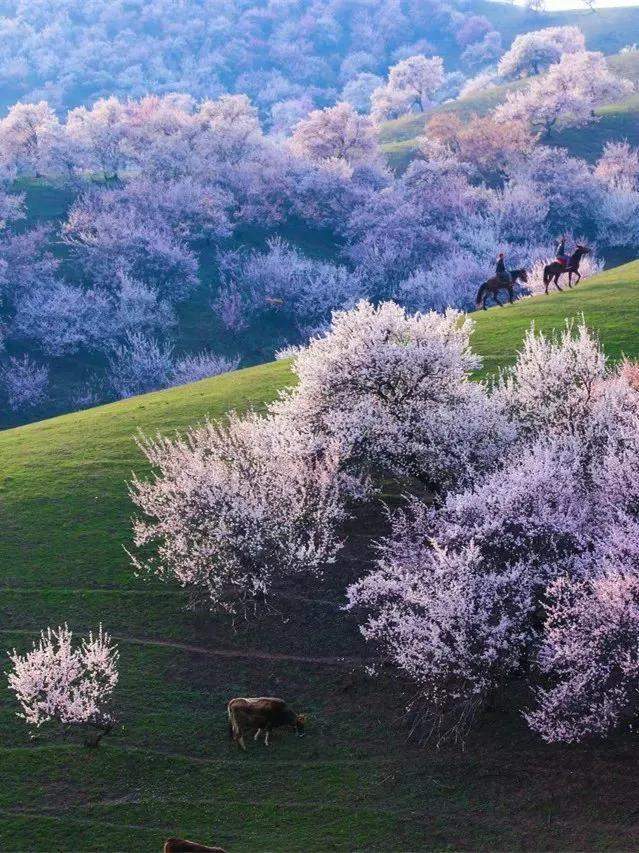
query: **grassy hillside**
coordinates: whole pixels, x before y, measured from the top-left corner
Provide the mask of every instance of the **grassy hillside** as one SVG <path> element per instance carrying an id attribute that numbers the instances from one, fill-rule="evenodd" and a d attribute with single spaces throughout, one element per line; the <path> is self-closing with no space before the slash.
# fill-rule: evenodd
<path id="1" fill-rule="evenodd" d="M 362 572 L 367 557 L 356 537 L 324 583 L 305 581 L 271 613 L 234 631 L 225 620 L 186 610 L 183 592 L 132 576 L 123 547 L 129 540 L 130 505 L 124 479 L 144 467 L 132 437 L 138 428 L 167 432 L 235 407 L 260 406 L 291 378 L 286 364 L 280 362 L 0 433 L 0 648 L 26 648 L 40 627 L 65 621 L 79 631 L 102 621 L 120 640 L 122 674 L 116 701 L 123 726 L 96 751 L 44 736 L 31 743 L 2 680 L 0 684 L 0 848 L 4 851 L 159 851 L 164 837 L 177 833 L 224 845 L 230 851 L 408 850 L 635 849 L 639 841 L 633 794 L 639 781 L 634 742 L 622 737 L 607 744 L 548 748 L 528 733 L 516 710 L 498 702 L 469 740 L 467 751 L 419 749 L 406 743 L 399 717 L 403 700 L 394 684 L 369 681 L 355 662 L 367 653 L 354 625 L 338 610 L 345 583 Z M 581 311 L 599 332 L 611 357 L 639 354 L 639 265 L 639 261 L 584 283 L 573 292 L 532 299 L 477 315 L 476 345 L 491 370 L 510 361 L 531 319 L 547 330 Z M 232 695 L 282 694 L 311 716 L 306 739 L 277 735 L 270 749 L 252 744 L 247 754 L 239 754 L 227 741 L 224 704 Z M 369 532 L 382 533 L 383 521 L 375 516 L 362 519 Z"/>
<path id="2" fill-rule="evenodd" d="M 392 168 L 398 172 L 404 171 L 418 151 L 418 137 L 423 135 L 431 116 L 441 113 L 455 113 L 462 121 L 474 115 L 484 116 L 505 100 L 509 92 L 527 85 L 524 80 L 491 87 L 478 95 L 443 104 L 428 114 L 413 114 L 385 123 L 380 130 L 379 137 L 384 151 Z M 572 129 L 554 133 L 546 140 L 548 144 L 566 147 L 574 154 L 591 162 L 598 158 L 606 142 L 627 139 L 635 145 L 639 144 L 639 95 L 634 95 L 622 103 L 607 105 L 596 110 L 598 121 L 586 128 Z M 612 56 L 608 60 L 611 67 L 624 77 L 639 83 L 639 52 Z"/>

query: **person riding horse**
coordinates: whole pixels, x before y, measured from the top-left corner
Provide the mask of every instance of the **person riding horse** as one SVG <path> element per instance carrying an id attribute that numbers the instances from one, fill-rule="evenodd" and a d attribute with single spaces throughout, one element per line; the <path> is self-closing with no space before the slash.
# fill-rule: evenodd
<path id="1" fill-rule="evenodd" d="M 563 267 L 567 266 L 570 259 L 566 252 L 566 239 L 565 235 L 561 235 L 560 239 L 557 244 L 556 249 L 556 259 Z"/>
<path id="2" fill-rule="evenodd" d="M 495 271 L 496 278 L 502 283 L 507 286 L 512 285 L 512 279 L 510 273 L 506 270 L 504 252 L 499 253 Z"/>
<path id="3" fill-rule="evenodd" d="M 486 299 L 491 295 L 497 304 L 503 306 L 498 295 L 499 291 L 503 289 L 507 291 L 509 300 L 512 303 L 514 299 L 514 289 L 517 282 L 528 283 L 528 278 L 527 271 L 523 268 L 511 270 L 506 270 L 504 254 L 499 253 L 494 277 L 483 283 L 479 289 L 476 298 L 476 307 L 486 309 Z"/>

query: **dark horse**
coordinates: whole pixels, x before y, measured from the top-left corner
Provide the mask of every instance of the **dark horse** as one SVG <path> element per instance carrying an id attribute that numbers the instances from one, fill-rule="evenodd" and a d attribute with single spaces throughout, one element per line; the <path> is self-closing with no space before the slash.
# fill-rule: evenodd
<path id="1" fill-rule="evenodd" d="M 477 308 L 482 307 L 486 311 L 486 300 L 490 294 L 497 304 L 503 307 L 503 303 L 499 300 L 498 295 L 500 290 L 507 290 L 510 303 L 513 303 L 514 291 L 514 285 L 518 280 L 525 283 L 529 280 L 525 269 L 518 269 L 509 271 L 510 279 L 510 283 L 506 282 L 496 275 L 482 284 L 477 294 L 476 303 Z"/>
<path id="2" fill-rule="evenodd" d="M 553 280 L 556 288 L 561 291 L 558 281 L 560 276 L 565 273 L 569 273 L 569 287 L 572 287 L 572 280 L 573 272 L 577 277 L 575 286 L 579 283 L 581 276 L 579 272 L 579 268 L 580 262 L 583 256 L 590 253 L 590 249 L 583 245 L 577 245 L 575 250 L 564 267 L 559 261 L 555 261 L 545 266 L 544 271 L 544 275 L 545 293 L 548 294 L 548 287 Z"/>

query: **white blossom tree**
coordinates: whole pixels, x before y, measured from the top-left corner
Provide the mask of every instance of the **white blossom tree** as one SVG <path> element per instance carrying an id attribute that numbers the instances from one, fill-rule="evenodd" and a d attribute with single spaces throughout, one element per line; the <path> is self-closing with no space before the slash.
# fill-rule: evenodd
<path id="1" fill-rule="evenodd" d="M 581 127 L 596 120 L 595 107 L 621 100 L 632 92 L 634 87 L 631 81 L 621 78 L 610 71 L 602 53 L 582 52 L 564 55 L 559 62 L 551 66 L 547 73 L 531 82 L 525 90 L 510 92 L 505 103 L 496 109 L 496 117 L 500 122 L 523 121 L 534 130 L 547 135 L 553 130 L 571 127 Z"/>
<path id="2" fill-rule="evenodd" d="M 39 176 L 47 171 L 49 156 L 59 130 L 59 123 L 54 111 L 46 101 L 35 103 L 18 103 L 10 108 L 7 114 L 0 122 L 0 163 L 3 167 L 13 168 L 20 174 Z"/>
<path id="3" fill-rule="evenodd" d="M 18 715 L 24 719 L 30 727 L 37 729 L 46 723 L 53 722 L 65 728 L 76 727 L 95 732 L 87 736 L 85 745 L 97 746 L 103 736 L 112 730 L 114 723 L 109 707 L 118 679 L 118 651 L 109 634 L 100 627 L 96 634 L 91 633 L 74 645 L 72 631 L 65 625 L 54 629 L 50 628 L 42 632 L 38 644 L 34 644 L 32 650 L 21 656 L 15 649 L 10 655 L 12 667 L 8 677 L 9 687 L 15 694 L 21 709 Z"/>
<path id="4" fill-rule="evenodd" d="M 498 69 L 501 77 L 514 78 L 532 74 L 536 75 L 561 59 L 563 54 L 574 54 L 585 50 L 585 37 L 578 27 L 568 26 L 566 27 L 552 27 L 520 34 L 514 40 L 510 48 L 501 58 Z"/>
<path id="5" fill-rule="evenodd" d="M 429 106 L 435 93 L 444 81 L 444 70 L 442 57 L 437 56 L 433 57 L 413 56 L 402 61 L 390 68 L 388 76 L 388 85 L 391 91 L 399 93 L 405 93 L 411 105 L 418 110 L 423 111 Z"/>
<path id="6" fill-rule="evenodd" d="M 226 423 L 210 423 L 188 431 L 184 438 L 143 439 L 140 446 L 155 471 L 151 480 L 135 479 L 131 485 L 132 499 L 143 515 L 135 524 L 135 546 L 152 550 L 152 557 L 133 556 L 135 567 L 177 582 L 213 608 L 237 615 L 267 596 L 283 577 L 300 572 L 320 573 L 324 564 L 331 561 L 340 547 L 337 531 L 346 514 L 340 479 L 340 456 L 336 449 L 325 448 L 321 455 L 282 420 L 252 414 L 242 418 L 232 414 Z"/>
<path id="7" fill-rule="evenodd" d="M 290 142 L 292 150 L 319 163 L 334 159 L 343 161 L 352 166 L 362 163 L 376 163 L 379 158 L 379 146 L 371 121 L 365 116 L 360 115 L 350 103 L 342 102 L 333 107 L 314 111 L 295 126 Z"/>
<path id="8" fill-rule="evenodd" d="M 411 315 L 394 303 L 386 302 L 376 306 L 362 300 L 353 310 L 336 312 L 328 332 L 316 338 L 296 357 L 293 366 L 299 384 L 272 409 L 320 442 L 338 443 L 351 468 L 359 474 L 385 470 L 400 476 L 417 476 L 438 489 L 468 478 L 491 463 L 506 438 L 499 414 L 491 409 L 481 386 L 469 381 L 469 374 L 481 363 L 468 347 L 472 323 L 454 311 Z"/>
<path id="9" fill-rule="evenodd" d="M 636 188 L 639 175 L 639 149 L 632 147 L 627 140 L 621 142 L 607 141 L 596 165 L 595 175 L 607 185 L 613 187 L 620 184 Z"/>

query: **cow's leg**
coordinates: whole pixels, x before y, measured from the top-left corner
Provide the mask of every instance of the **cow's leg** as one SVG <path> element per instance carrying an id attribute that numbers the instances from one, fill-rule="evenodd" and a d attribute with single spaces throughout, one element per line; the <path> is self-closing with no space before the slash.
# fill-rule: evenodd
<path id="1" fill-rule="evenodd" d="M 260 734 L 262 730 L 260 729 L 262 728 L 258 728 L 255 733 L 254 737 L 254 741 L 257 741 Z"/>
<path id="2" fill-rule="evenodd" d="M 244 735 L 243 731 L 239 731 L 237 736 L 236 741 L 241 749 L 245 751 L 246 749 L 246 745 L 244 739 Z"/>
<path id="3" fill-rule="evenodd" d="M 269 746 L 270 733 L 270 729 L 266 727 L 265 733 L 265 737 L 264 742 L 265 746 Z"/>

